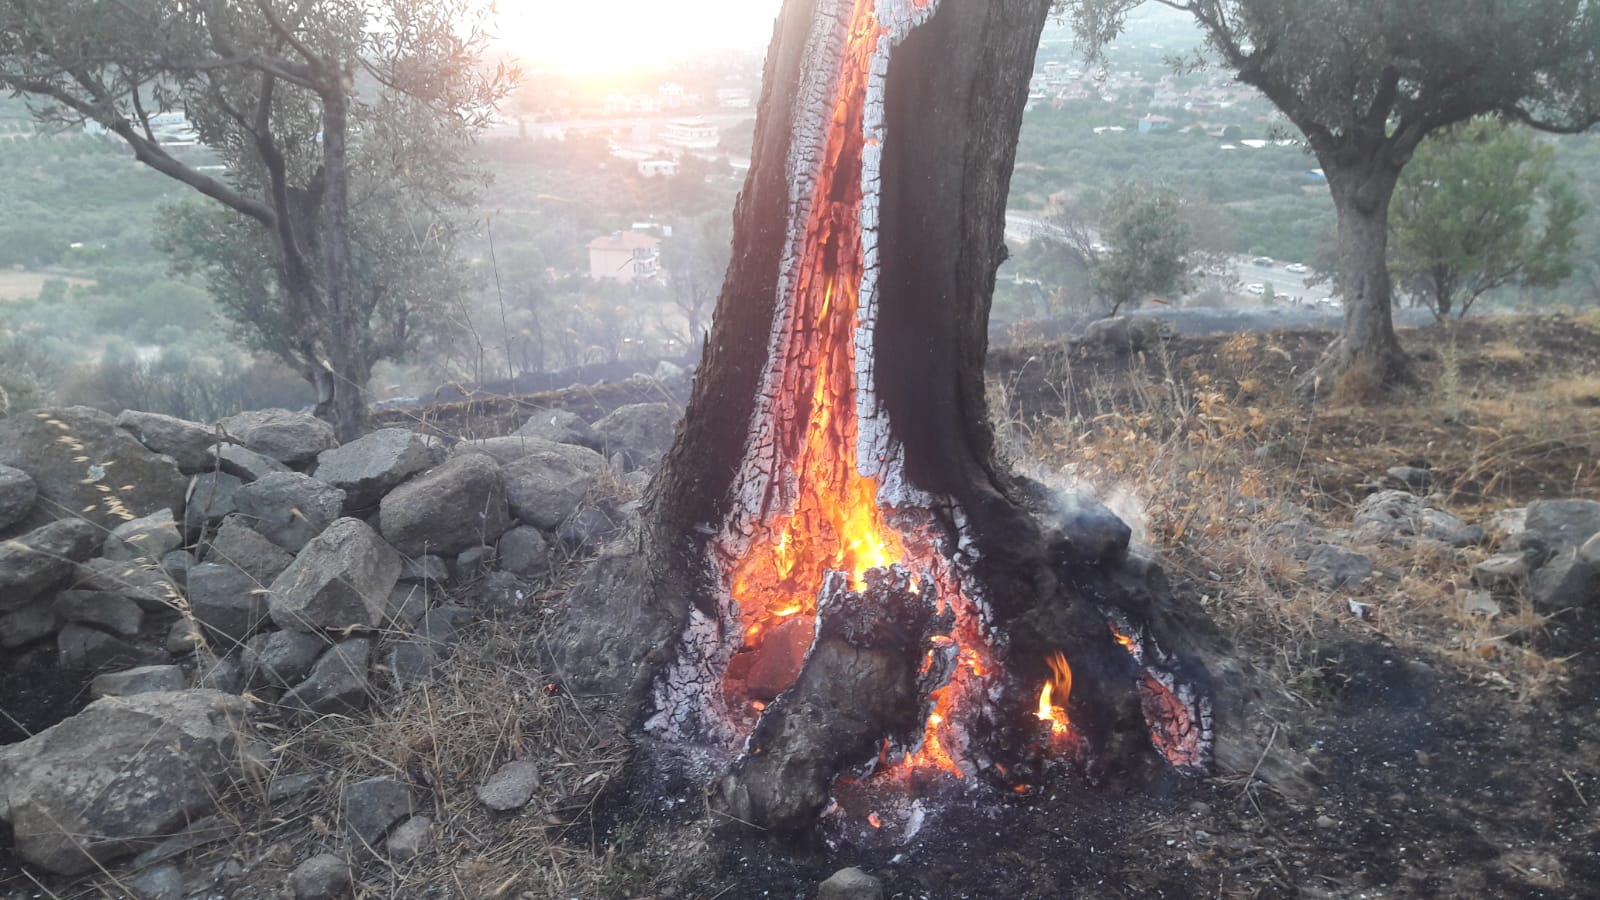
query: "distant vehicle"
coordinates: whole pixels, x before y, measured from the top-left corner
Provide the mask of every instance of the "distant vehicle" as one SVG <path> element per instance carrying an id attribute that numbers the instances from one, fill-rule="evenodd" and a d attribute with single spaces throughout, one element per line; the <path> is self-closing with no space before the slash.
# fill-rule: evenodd
<path id="1" fill-rule="evenodd" d="M 1276 263 L 1271 257 L 1260 256 L 1251 260 L 1252 264 L 1257 266 L 1268 267 L 1272 266 Z"/>
<path id="2" fill-rule="evenodd" d="M 1266 287 L 1263 283 L 1251 283 L 1246 286 L 1247 293 L 1254 295 L 1264 295 Z"/>
<path id="3" fill-rule="evenodd" d="M 1300 263 L 1293 263 L 1285 266 L 1285 271 L 1296 274 L 1304 274 L 1309 272 L 1308 266 Z"/>
<path id="4" fill-rule="evenodd" d="M 1316 305 L 1333 309 L 1342 309 L 1342 303 L 1339 299 L 1329 296 L 1325 296 L 1319 298 L 1315 301 Z"/>

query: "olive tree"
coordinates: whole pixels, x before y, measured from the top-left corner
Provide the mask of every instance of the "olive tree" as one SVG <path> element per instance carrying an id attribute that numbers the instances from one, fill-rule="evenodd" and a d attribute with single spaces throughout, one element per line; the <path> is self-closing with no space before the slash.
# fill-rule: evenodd
<path id="1" fill-rule="evenodd" d="M 271 349 L 297 369 L 317 390 L 316 414 L 332 422 L 342 440 L 359 435 L 364 425 L 367 383 L 374 361 L 405 347 L 416 283 L 405 269 L 440 231 L 416 212 L 450 205 L 460 146 L 486 119 L 511 80 L 506 72 L 481 69 L 484 34 L 474 0 L 0 0 L 0 87 L 26 97 L 40 120 L 68 125 L 93 124 L 127 143 L 138 161 L 185 185 L 227 212 L 208 221 L 189 218 L 169 244 L 189 248 L 179 256 L 228 288 L 219 299 L 253 343 Z M 166 111 L 181 111 L 201 142 L 221 157 L 226 174 L 209 170 L 174 152 L 158 135 L 154 119 Z"/>
<path id="2" fill-rule="evenodd" d="M 1600 120 L 1600 3 L 1584 0 L 1409 2 L 1386 0 L 1150 0 L 1190 14 L 1204 35 L 1206 50 L 1186 64 L 1218 63 L 1232 70 L 1238 80 L 1259 90 L 1303 136 L 1325 172 L 1337 215 L 1338 285 L 1345 299 L 1343 332 L 1300 386 L 1314 396 L 1337 376 L 1357 366 L 1384 383 L 1404 379 L 1410 370 L 1393 329 L 1387 250 L 1390 201 L 1402 171 L 1428 134 L 1477 116 L 1492 115 L 1551 132 L 1582 132 Z M 1145 0 L 1058 0 L 1054 7 L 1075 25 L 1080 40 L 1093 51 L 1120 34 L 1126 12 Z"/>

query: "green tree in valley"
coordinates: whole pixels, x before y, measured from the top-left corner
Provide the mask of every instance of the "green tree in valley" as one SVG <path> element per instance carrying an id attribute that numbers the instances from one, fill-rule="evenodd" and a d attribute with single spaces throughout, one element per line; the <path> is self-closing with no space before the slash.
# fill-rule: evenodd
<path id="1" fill-rule="evenodd" d="M 1098 212 L 1069 205 L 1055 220 L 1057 239 L 1067 253 L 1081 259 L 1089 272 L 1090 292 L 1107 316 L 1114 316 L 1125 307 L 1136 306 L 1148 295 L 1173 293 L 1186 289 L 1188 276 L 1192 269 L 1190 258 L 1195 249 L 1191 220 L 1195 214 L 1191 204 L 1169 187 L 1126 181 L 1114 189 Z M 1091 217 L 1098 220 L 1098 230 L 1087 225 Z"/>
<path id="2" fill-rule="evenodd" d="M 1462 317 L 1484 293 L 1503 286 L 1552 287 L 1573 274 L 1572 253 L 1585 205 L 1564 181 L 1553 179 L 1554 148 L 1536 141 L 1528 132 L 1482 118 L 1437 133 L 1422 143 L 1397 185 L 1391 211 L 1392 271 L 1400 287 L 1443 319 L 1453 313 Z"/>
<path id="3" fill-rule="evenodd" d="M 477 0 L 258 0 L 249 4 L 204 0 L 0 0 L 0 87 L 27 96 L 40 119 L 65 124 L 95 123 L 128 144 L 137 160 L 219 204 L 227 215 L 178 214 L 169 246 L 186 248 L 179 261 L 206 270 L 243 335 L 287 360 L 317 389 L 317 414 L 333 422 L 342 440 L 357 436 L 364 426 L 366 386 L 375 360 L 403 349 L 413 324 L 414 278 L 447 255 L 413 255 L 448 243 L 434 212 L 459 199 L 460 147 L 486 119 L 509 81 L 504 72 L 484 73 L 478 68 L 484 40 Z M 170 153 L 152 126 L 157 114 L 180 110 L 203 143 L 224 157 L 228 175 L 217 177 Z"/>
<path id="4" fill-rule="evenodd" d="M 1390 0 L 1153 0 L 1191 15 L 1202 31 L 1210 52 L 1193 62 L 1215 61 L 1231 69 L 1239 81 L 1257 88 L 1302 133 L 1326 175 L 1337 216 L 1340 259 L 1337 283 L 1346 303 L 1342 334 L 1300 385 L 1311 396 L 1356 366 L 1385 383 L 1407 378 L 1410 369 L 1393 330 L 1387 248 L 1390 201 L 1402 171 L 1428 134 L 1480 115 L 1493 115 L 1553 132 L 1582 132 L 1600 119 L 1600 4 L 1579 0 L 1508 3 L 1501 0 L 1460 0 L 1449 4 L 1397 2 Z M 1055 7 L 1071 19 L 1083 44 L 1100 49 L 1120 32 L 1126 13 L 1145 0 L 1060 0 Z"/>

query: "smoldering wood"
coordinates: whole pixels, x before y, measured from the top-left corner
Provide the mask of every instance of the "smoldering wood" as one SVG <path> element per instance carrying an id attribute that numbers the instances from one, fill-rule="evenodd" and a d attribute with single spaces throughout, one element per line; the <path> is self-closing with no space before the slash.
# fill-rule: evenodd
<path id="1" fill-rule="evenodd" d="M 717 789 L 716 801 L 722 812 L 736 820 L 759 823 L 780 832 L 796 832 L 809 828 L 828 801 L 831 782 L 844 768 L 870 762 L 885 741 L 905 746 L 916 739 L 927 711 L 922 702 L 928 687 L 919 670 L 935 636 L 949 632 L 952 614 L 936 612 L 938 601 L 929 584 L 915 591 L 909 573 L 897 567 L 867 571 L 864 591 L 852 591 L 844 573 L 833 573 L 824 586 L 815 626 L 815 638 L 795 682 L 766 709 L 739 760 Z"/>

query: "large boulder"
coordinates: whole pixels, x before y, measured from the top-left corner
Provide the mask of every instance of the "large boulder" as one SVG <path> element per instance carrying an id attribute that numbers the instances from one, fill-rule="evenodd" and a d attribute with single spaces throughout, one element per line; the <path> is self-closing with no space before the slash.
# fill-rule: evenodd
<path id="1" fill-rule="evenodd" d="M 293 563 L 271 584 L 270 615 L 279 628 L 303 632 L 377 626 L 382 623 L 389 595 L 398 580 L 402 564 L 399 555 L 361 520 L 343 517 L 305 546 Z"/>
<path id="2" fill-rule="evenodd" d="M 28 472 L 37 486 L 43 509 L 81 517 L 107 528 L 161 509 L 182 510 L 188 481 L 172 458 L 150 451 L 129 433 L 115 426 L 112 416 L 86 406 L 46 410 L 0 420 L 0 463 Z"/>
<path id="3" fill-rule="evenodd" d="M 408 556 L 457 553 L 469 547 L 493 543 L 511 526 L 511 519 L 507 504 L 504 479 L 500 466 L 491 458 L 481 454 L 470 453 L 453 457 L 434 469 L 400 486 L 386 496 L 380 504 L 379 531 L 394 547 Z"/>
<path id="4" fill-rule="evenodd" d="M 186 531 L 196 533 L 223 520 L 227 516 L 237 511 L 236 496 L 244 481 L 238 476 L 224 472 L 204 472 L 192 478 L 185 510 L 184 522 Z"/>
<path id="5" fill-rule="evenodd" d="M 240 657 L 245 684 L 250 687 L 269 687 L 290 688 L 305 679 L 319 657 L 329 646 L 329 641 L 322 635 L 288 631 L 274 631 L 251 638 Z"/>
<path id="6" fill-rule="evenodd" d="M 534 453 L 543 451 L 574 454 L 574 458 L 588 458 L 595 453 L 588 448 L 572 444 L 558 443 L 535 437 L 513 435 L 457 442 L 449 451 L 451 457 L 474 453 L 488 455 L 503 466 L 514 462 Z"/>
<path id="7" fill-rule="evenodd" d="M 504 467 L 507 498 L 512 514 L 522 522 L 543 529 L 553 529 L 572 515 L 585 500 L 605 466 L 605 460 L 597 453 L 568 445 L 564 450 L 540 449 L 513 462 Z"/>
<path id="8" fill-rule="evenodd" d="M 281 409 L 247 411 L 221 420 L 217 425 L 231 441 L 286 465 L 297 466 L 311 462 L 323 451 L 339 446 L 332 425 L 310 415 Z"/>
<path id="9" fill-rule="evenodd" d="M 190 613 L 225 650 L 241 643 L 268 621 L 269 591 L 267 586 L 241 569 L 229 564 L 207 562 L 196 565 L 189 570 L 187 582 Z"/>
<path id="10" fill-rule="evenodd" d="M 105 862 L 149 846 L 212 811 L 227 784 L 241 772 L 243 743 L 249 734 L 245 701 L 212 690 L 146 693 L 97 701 L 76 715 L 24 741 L 0 749 L 0 817 L 11 824 L 17 854 L 27 862 L 58 874 L 74 875 L 95 870 Z"/>
<path id="11" fill-rule="evenodd" d="M 101 557 L 89 560 L 77 567 L 77 576 L 74 586 L 84 590 L 105 592 L 128 598 L 148 612 L 166 613 L 182 607 L 182 595 L 173 579 L 162 566 L 143 561 L 119 562 Z"/>
<path id="12" fill-rule="evenodd" d="M 352 638 L 340 642 L 321 655 L 304 681 L 284 696 L 280 705 L 290 712 L 307 715 L 347 714 L 365 709 L 370 699 L 370 685 L 368 669 L 373 642 L 366 638 Z"/>
<path id="13" fill-rule="evenodd" d="M 214 447 L 215 467 L 224 473 L 232 475 L 247 483 L 252 482 L 270 473 L 292 471 L 288 466 L 277 460 L 237 444 L 225 442 Z"/>
<path id="14" fill-rule="evenodd" d="M 25 471 L 6 465 L 0 465 L 0 532 L 22 520 L 32 510 L 38 495 L 38 489 L 32 478 Z"/>
<path id="15" fill-rule="evenodd" d="M 227 564 L 244 571 L 262 584 L 269 585 L 293 562 L 294 556 L 250 527 L 242 516 L 232 515 L 224 519 L 217 532 L 204 547 L 204 561 Z"/>
<path id="16" fill-rule="evenodd" d="M 274 543 L 292 552 L 298 552 L 309 541 L 339 517 L 345 501 L 345 492 L 316 479 L 296 472 L 268 474 L 239 488 L 235 496 L 235 502 L 240 513 L 252 520 L 251 526 Z"/>
<path id="17" fill-rule="evenodd" d="M 569 410 L 561 409 L 538 411 L 513 434 L 517 436 L 536 438 L 557 443 L 581 446 L 598 451 L 603 445 L 600 437 L 584 419 Z"/>
<path id="18" fill-rule="evenodd" d="M 345 511 L 370 509 L 391 489 L 411 476 L 429 468 L 435 459 L 427 441 L 415 432 L 399 428 L 389 428 L 372 432 L 350 443 L 319 454 L 315 474 L 318 479 L 345 491 Z"/>
<path id="19" fill-rule="evenodd" d="M 1527 506 L 1525 524 L 1526 530 L 1537 534 L 1550 554 L 1558 554 L 1580 546 L 1592 536 L 1600 532 L 1600 501 L 1584 499 L 1537 500 Z"/>
<path id="20" fill-rule="evenodd" d="M 633 469 L 654 467 L 670 448 L 682 410 L 673 404 L 663 403 L 641 403 L 621 407 L 594 423 L 594 430 L 601 438 L 606 454 L 611 457 L 621 454 L 625 468 Z"/>
<path id="21" fill-rule="evenodd" d="M 0 613 L 18 609 L 73 574 L 76 562 L 87 560 L 98 548 L 103 532 L 93 523 L 84 519 L 63 519 L 43 526 L 13 540 L 0 542 Z"/>
<path id="22" fill-rule="evenodd" d="M 103 556 L 114 561 L 125 562 L 139 559 L 157 561 L 184 543 L 171 510 L 163 509 L 145 516 L 125 522 L 113 529 L 104 544 Z"/>
<path id="23" fill-rule="evenodd" d="M 162 414 L 129 410 L 118 413 L 114 421 L 115 425 L 128 431 L 146 447 L 153 451 L 172 457 L 183 472 L 191 474 L 206 470 L 213 462 L 211 448 L 221 440 L 216 430 L 197 423 Z"/>

